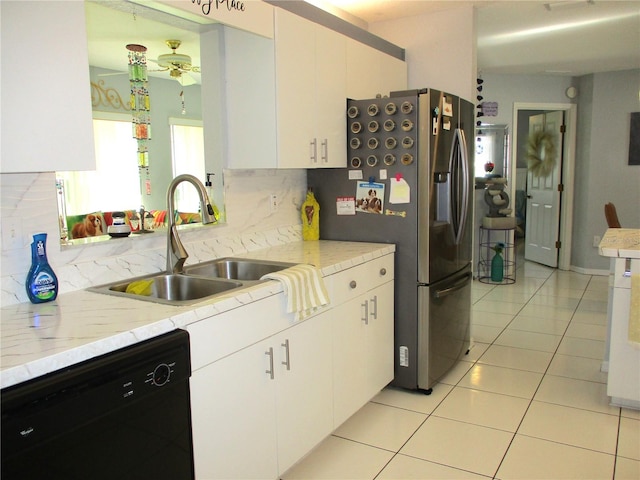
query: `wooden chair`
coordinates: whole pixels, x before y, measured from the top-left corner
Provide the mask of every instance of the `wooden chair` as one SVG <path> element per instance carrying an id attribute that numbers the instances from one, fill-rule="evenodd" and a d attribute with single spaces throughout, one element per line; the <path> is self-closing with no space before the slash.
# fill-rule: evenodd
<path id="1" fill-rule="evenodd" d="M 609 228 L 621 228 L 621 226 L 617 216 L 615 205 L 611 203 L 607 203 L 604 207 L 605 216 Z"/>

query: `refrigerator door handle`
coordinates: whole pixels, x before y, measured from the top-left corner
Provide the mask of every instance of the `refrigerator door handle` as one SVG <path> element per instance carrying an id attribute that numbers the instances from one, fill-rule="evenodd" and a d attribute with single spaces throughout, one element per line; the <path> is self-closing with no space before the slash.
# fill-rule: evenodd
<path id="1" fill-rule="evenodd" d="M 471 280 L 471 273 L 467 273 L 461 280 L 457 282 L 453 285 L 447 288 L 440 290 L 435 290 L 433 293 L 434 298 L 439 299 L 445 297 L 454 293 L 464 288 Z"/>
<path id="2" fill-rule="evenodd" d="M 451 148 L 450 163 L 450 172 L 452 187 L 450 191 L 451 196 L 450 203 L 452 211 L 452 218 L 455 243 L 460 244 L 463 238 L 468 209 L 469 197 L 468 193 L 469 187 L 469 166 L 465 134 L 462 129 L 456 128 Z"/>

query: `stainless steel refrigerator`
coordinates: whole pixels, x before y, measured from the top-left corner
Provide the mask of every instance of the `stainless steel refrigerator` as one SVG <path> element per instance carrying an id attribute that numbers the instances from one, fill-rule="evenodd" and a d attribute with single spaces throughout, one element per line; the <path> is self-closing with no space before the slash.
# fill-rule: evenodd
<path id="1" fill-rule="evenodd" d="M 472 155 L 474 120 L 474 107 L 470 102 L 437 90 L 422 89 L 390 93 L 389 97 L 347 101 L 347 138 L 348 168 L 309 170 L 307 179 L 320 205 L 320 238 L 325 239 L 392 243 L 396 245 L 395 270 L 395 373 L 393 386 L 427 391 L 469 351 L 470 337 L 473 182 Z"/>

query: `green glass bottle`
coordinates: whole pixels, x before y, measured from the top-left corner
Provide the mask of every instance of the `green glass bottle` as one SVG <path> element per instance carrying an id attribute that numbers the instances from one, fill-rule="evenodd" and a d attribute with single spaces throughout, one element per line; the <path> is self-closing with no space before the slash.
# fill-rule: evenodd
<path id="1" fill-rule="evenodd" d="M 491 261 L 491 282 L 502 282 L 504 277 L 504 261 L 502 256 L 500 252 L 497 251 Z"/>

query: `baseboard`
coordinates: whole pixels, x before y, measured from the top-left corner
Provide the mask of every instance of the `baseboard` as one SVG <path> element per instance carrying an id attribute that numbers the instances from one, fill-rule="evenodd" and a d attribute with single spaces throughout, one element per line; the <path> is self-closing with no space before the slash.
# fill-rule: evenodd
<path id="1" fill-rule="evenodd" d="M 604 270 L 600 269 L 591 269 L 574 266 L 572 266 L 574 265 L 570 266 L 570 270 L 580 274 L 600 276 L 608 276 L 610 272 L 609 271 L 608 269 Z"/>

